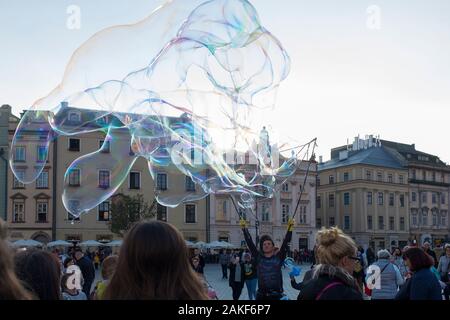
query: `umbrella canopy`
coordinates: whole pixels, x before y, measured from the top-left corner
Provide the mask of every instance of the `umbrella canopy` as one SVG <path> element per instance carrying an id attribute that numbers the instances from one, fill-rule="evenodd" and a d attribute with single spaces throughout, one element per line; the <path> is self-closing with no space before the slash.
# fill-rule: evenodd
<path id="1" fill-rule="evenodd" d="M 44 245 L 40 242 L 33 240 L 29 239 L 31 240 L 19 240 L 14 242 L 13 245 L 16 247 L 35 247 L 42 246 Z"/>
<path id="2" fill-rule="evenodd" d="M 202 248 L 206 247 L 207 244 L 206 243 L 202 241 L 197 241 L 199 242 L 194 243 L 193 247 L 196 248 Z"/>
<path id="3" fill-rule="evenodd" d="M 93 240 L 88 240 L 83 242 L 82 242 L 78 244 L 79 246 L 94 247 L 102 246 L 105 245 L 97 241 Z"/>
<path id="4" fill-rule="evenodd" d="M 112 241 L 108 243 L 104 244 L 105 246 L 112 247 L 120 247 L 122 245 L 123 241 L 124 240 L 116 240 Z"/>
<path id="5" fill-rule="evenodd" d="M 186 246 L 190 247 L 194 247 L 196 245 L 192 242 L 187 240 L 185 240 Z"/>
<path id="6" fill-rule="evenodd" d="M 224 249 L 225 248 L 233 248 L 236 247 L 232 244 L 228 242 L 224 241 L 220 241 L 220 242 Z"/>
<path id="7" fill-rule="evenodd" d="M 205 247 L 213 249 L 225 248 L 228 246 L 224 246 L 224 244 L 219 241 L 214 241 L 205 245 L 207 246 Z"/>
<path id="8" fill-rule="evenodd" d="M 60 240 L 56 240 L 58 241 L 49 242 L 47 245 L 47 247 L 55 247 L 59 246 L 64 247 L 69 247 L 73 245 L 72 243 L 66 241 Z"/>

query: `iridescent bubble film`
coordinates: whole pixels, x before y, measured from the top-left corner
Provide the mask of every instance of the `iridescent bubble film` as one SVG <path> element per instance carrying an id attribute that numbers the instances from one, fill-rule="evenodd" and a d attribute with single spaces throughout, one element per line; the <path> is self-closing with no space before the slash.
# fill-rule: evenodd
<path id="1" fill-rule="evenodd" d="M 273 110 L 278 85 L 288 76 L 290 64 L 288 55 L 277 38 L 263 26 L 254 7 L 246 0 L 174 0 L 158 8 L 147 18 L 135 24 L 111 27 L 97 33 L 75 51 L 67 67 L 61 83 L 48 95 L 37 101 L 22 118 L 13 140 L 13 148 L 19 148 L 10 161 L 14 174 L 20 182 L 29 183 L 35 180 L 43 169 L 43 164 L 35 162 L 36 156 L 22 157 L 20 147 L 26 145 L 42 158 L 47 156 L 50 141 L 59 135 L 70 136 L 99 131 L 106 134 L 105 143 L 99 150 L 76 159 L 69 167 L 64 177 L 63 203 L 68 211 L 78 216 L 94 208 L 114 194 L 126 178 L 136 160 L 141 157 L 146 159 L 151 177 L 157 182 L 160 173 L 184 175 L 186 180 L 170 186 L 171 193 L 156 192 L 157 202 L 167 206 L 174 207 L 185 201 L 198 200 L 212 193 L 236 194 L 241 208 L 252 208 L 255 197 L 272 197 L 276 187 L 296 171 L 298 153 L 286 158 L 280 155 L 280 150 L 289 146 L 273 136 L 267 112 Z"/>

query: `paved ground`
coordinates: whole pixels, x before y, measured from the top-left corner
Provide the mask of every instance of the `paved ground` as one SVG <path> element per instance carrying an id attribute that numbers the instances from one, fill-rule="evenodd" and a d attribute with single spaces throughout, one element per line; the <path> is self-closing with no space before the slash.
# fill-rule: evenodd
<path id="1" fill-rule="evenodd" d="M 232 291 L 228 283 L 227 279 L 222 280 L 222 272 L 220 264 L 207 264 L 204 270 L 206 279 L 215 290 L 218 296 L 219 300 L 232 300 Z M 283 269 L 283 287 L 285 292 L 290 300 L 296 300 L 298 295 L 299 291 L 293 289 L 290 283 L 290 279 L 288 273 L 291 271 L 287 269 Z M 303 278 L 305 272 L 310 269 L 310 264 L 300 265 L 302 271 L 299 277 L 296 278 L 297 282 L 300 282 Z M 245 285 L 241 295 L 240 300 L 248 300 L 248 293 Z"/>
<path id="2" fill-rule="evenodd" d="M 221 300 L 232 300 L 232 291 L 228 284 L 228 280 L 222 280 L 222 272 L 220 264 L 206 264 L 204 271 L 206 279 L 215 290 L 220 301 Z M 290 270 L 286 269 L 283 269 L 283 285 L 286 295 L 292 300 L 296 300 L 299 292 L 291 287 L 289 275 L 288 274 Z M 310 264 L 300 265 L 302 271 L 300 276 L 296 278 L 297 282 L 300 282 L 303 278 L 305 272 L 310 269 Z M 248 293 L 245 285 L 241 295 L 240 300 L 248 300 Z M 95 284 L 101 279 L 100 268 L 96 273 L 96 278 L 92 285 L 92 291 L 95 287 Z"/>

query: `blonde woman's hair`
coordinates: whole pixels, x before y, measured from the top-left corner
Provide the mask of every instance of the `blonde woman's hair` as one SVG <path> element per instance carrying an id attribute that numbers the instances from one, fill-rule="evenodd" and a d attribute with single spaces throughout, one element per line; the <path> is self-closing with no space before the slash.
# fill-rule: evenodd
<path id="1" fill-rule="evenodd" d="M 356 245 L 353 239 L 344 233 L 343 231 L 336 227 L 333 227 L 328 229 L 322 228 L 318 233 L 316 240 L 317 244 L 316 253 L 316 259 L 319 264 L 325 264 L 329 265 L 338 266 L 341 259 L 347 256 L 354 256 L 357 249 Z"/>

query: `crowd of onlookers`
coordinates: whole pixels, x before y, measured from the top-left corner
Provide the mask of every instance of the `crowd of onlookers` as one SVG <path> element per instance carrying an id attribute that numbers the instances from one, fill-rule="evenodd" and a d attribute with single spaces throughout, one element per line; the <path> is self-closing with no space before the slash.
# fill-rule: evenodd
<path id="1" fill-rule="evenodd" d="M 2 219 L 0 221 L 0 300 L 77 300 L 98 299 L 117 300 L 166 299 L 171 300 L 212 299 L 217 297 L 203 275 L 206 262 L 205 256 L 197 249 L 189 251 L 180 232 L 170 224 L 158 221 L 136 223 L 126 235 L 118 255 L 113 255 L 109 250 L 83 251 L 78 247 L 69 248 L 66 253 L 36 249 L 12 249 L 4 240 L 6 234 Z M 312 268 L 306 272 L 300 284 L 296 282 L 295 275 L 291 273 L 291 285 L 299 291 L 298 300 L 360 300 L 369 295 L 372 300 L 385 299 L 416 300 L 449 300 L 450 245 L 446 245 L 442 253 L 437 255 L 428 242 L 418 246 L 380 250 L 375 254 L 373 249 L 357 247 L 354 240 L 337 228 L 319 230 L 315 252 L 291 252 L 292 259 L 299 263 L 312 261 Z M 283 263 L 285 255 L 279 262 L 278 253 L 287 249 L 283 245 L 281 249 L 274 247 L 268 255 L 262 256 L 254 245 L 248 250 L 223 250 L 217 253 L 217 261 L 222 267 L 222 278 L 229 281 L 234 300 L 238 300 L 245 285 L 251 299 L 258 298 L 260 288 L 259 279 L 272 280 L 269 268 L 274 260 L 276 264 Z M 261 239 L 260 250 L 271 240 Z M 96 280 L 96 268 L 101 272 L 101 279 Z M 277 269 L 277 278 L 282 272 Z"/>

